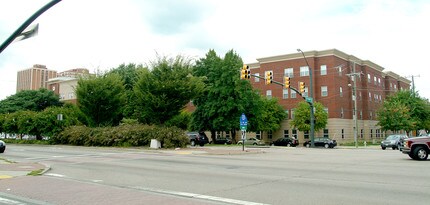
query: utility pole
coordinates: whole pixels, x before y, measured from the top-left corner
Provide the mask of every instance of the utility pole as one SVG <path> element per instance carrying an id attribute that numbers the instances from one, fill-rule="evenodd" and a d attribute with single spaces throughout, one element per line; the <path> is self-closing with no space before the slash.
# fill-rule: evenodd
<path id="1" fill-rule="evenodd" d="M 353 111 L 354 129 L 354 143 L 356 148 L 358 148 L 357 138 L 358 136 L 358 129 L 357 110 L 357 88 L 356 86 L 357 76 L 360 77 L 361 73 L 357 73 L 355 69 L 355 61 L 351 61 L 353 62 L 353 72 L 345 75 L 350 76 L 353 81 L 353 94 L 354 106 Z"/>
<path id="2" fill-rule="evenodd" d="M 415 75 L 410 75 L 410 76 L 406 76 L 406 78 L 410 78 L 409 77 L 412 79 L 412 90 L 415 96 L 415 90 L 414 77 L 420 77 L 420 75 L 417 75 L 413 76 Z"/>
<path id="3" fill-rule="evenodd" d="M 313 89 L 312 68 L 310 67 L 307 60 L 302 50 L 301 49 L 297 49 L 297 50 L 299 53 L 300 51 L 304 58 L 309 70 L 309 74 L 310 82 L 309 89 L 310 95 L 309 93 L 310 98 L 310 102 L 309 100 L 308 102 L 310 106 L 310 133 L 311 143 L 311 147 L 315 147 L 314 140 L 315 125 L 314 108 Z"/>

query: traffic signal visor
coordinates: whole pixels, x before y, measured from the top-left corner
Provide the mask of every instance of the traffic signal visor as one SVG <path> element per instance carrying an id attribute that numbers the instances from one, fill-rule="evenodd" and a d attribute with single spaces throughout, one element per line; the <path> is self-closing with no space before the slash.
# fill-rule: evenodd
<path id="1" fill-rule="evenodd" d="M 284 87 L 286 88 L 290 88 L 290 77 L 286 76 L 284 78 Z"/>
<path id="2" fill-rule="evenodd" d="M 305 82 L 299 82 L 299 87 L 300 93 L 304 93 L 305 91 Z"/>
<path id="3" fill-rule="evenodd" d="M 267 85 L 272 83 L 273 77 L 273 73 L 271 71 L 267 71 L 269 72 L 266 72 L 266 79 L 265 77 L 266 83 Z"/>

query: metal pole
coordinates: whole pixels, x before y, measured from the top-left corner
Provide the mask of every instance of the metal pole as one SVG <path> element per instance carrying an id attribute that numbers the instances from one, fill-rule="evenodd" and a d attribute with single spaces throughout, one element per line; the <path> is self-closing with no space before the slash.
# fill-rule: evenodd
<path id="1" fill-rule="evenodd" d="M 311 102 L 308 102 L 310 106 L 310 133 L 311 143 L 311 147 L 315 147 L 314 140 L 315 121 L 314 112 L 314 108 L 313 89 L 313 83 L 312 74 L 312 70 L 302 50 L 301 49 L 297 49 L 297 51 L 301 52 L 304 58 L 309 70 L 309 75 L 310 81 L 309 90 L 310 94 Z"/>
<path id="2" fill-rule="evenodd" d="M 47 10 L 62 0 L 52 0 L 52 1 L 48 3 L 43 7 L 41 8 L 29 18 L 4 42 L 3 43 L 0 47 L 0 53 L 17 37 L 38 17 Z"/>
<path id="3" fill-rule="evenodd" d="M 357 137 L 358 133 L 358 129 L 357 112 L 357 91 L 356 87 L 357 75 L 355 71 L 355 62 L 352 63 L 354 63 L 353 66 L 354 80 L 353 84 L 354 102 L 354 124 L 355 122 L 354 137 L 355 147 L 358 148 Z"/>

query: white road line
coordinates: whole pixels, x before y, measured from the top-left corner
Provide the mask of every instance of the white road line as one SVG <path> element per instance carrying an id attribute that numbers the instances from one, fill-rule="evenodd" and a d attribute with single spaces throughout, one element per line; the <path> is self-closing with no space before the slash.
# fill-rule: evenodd
<path id="1" fill-rule="evenodd" d="M 63 178 L 67 176 L 59 174 L 51 173 L 47 173 L 43 175 L 45 175 L 50 176 Z"/>
<path id="2" fill-rule="evenodd" d="M 242 205 L 268 205 L 268 204 L 238 200 L 232 199 L 219 197 L 206 195 L 197 194 L 193 193 L 181 192 L 173 191 L 158 189 L 142 187 L 135 186 L 137 187 L 130 187 L 130 188 L 147 191 L 159 193 L 172 195 L 190 198 L 208 200 L 233 204 Z"/>
<path id="3" fill-rule="evenodd" d="M 27 204 L 17 201 L 13 200 L 0 197 L 0 203 L 6 204 L 17 205 L 25 205 Z"/>

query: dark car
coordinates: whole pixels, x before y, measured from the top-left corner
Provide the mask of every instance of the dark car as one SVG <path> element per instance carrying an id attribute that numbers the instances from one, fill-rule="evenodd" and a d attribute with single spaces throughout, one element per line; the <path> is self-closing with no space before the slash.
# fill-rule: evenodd
<path id="1" fill-rule="evenodd" d="M 316 137 L 318 138 L 314 138 L 314 143 L 315 147 L 333 148 L 336 146 L 337 146 L 337 144 L 336 140 L 333 140 L 329 138 L 323 137 Z M 302 145 L 309 148 L 311 146 L 311 142 L 312 141 L 308 140 Z"/>
<path id="2" fill-rule="evenodd" d="M 408 139 L 409 138 L 405 135 L 402 135 L 397 134 L 393 135 L 389 135 L 386 139 L 381 142 L 381 147 L 384 151 L 387 147 L 391 147 L 394 151 L 396 149 L 400 149 L 401 147 L 402 142 L 406 139 Z"/>
<path id="3" fill-rule="evenodd" d="M 6 143 L 4 141 L 0 140 L 0 153 L 3 153 L 5 151 L 6 147 Z"/>
<path id="4" fill-rule="evenodd" d="M 232 144 L 232 140 L 230 138 L 226 137 L 221 137 L 223 138 L 217 138 L 211 141 L 210 143 L 213 144 Z"/>
<path id="5" fill-rule="evenodd" d="M 402 153 L 410 155 L 409 156 L 409 157 L 415 160 L 426 160 L 430 151 L 430 136 L 421 136 L 423 137 L 409 138 L 404 140 L 403 144 Z"/>
<path id="6" fill-rule="evenodd" d="M 197 144 L 201 146 L 203 146 L 209 142 L 208 138 L 204 132 L 188 132 L 187 134 L 190 140 L 190 142 L 191 146 L 195 146 Z"/>
<path id="7" fill-rule="evenodd" d="M 298 145 L 299 143 L 299 141 L 297 139 L 289 137 L 284 137 L 280 138 L 273 142 L 271 144 L 275 146 L 285 146 L 289 147 L 293 146 L 294 147 Z"/>

